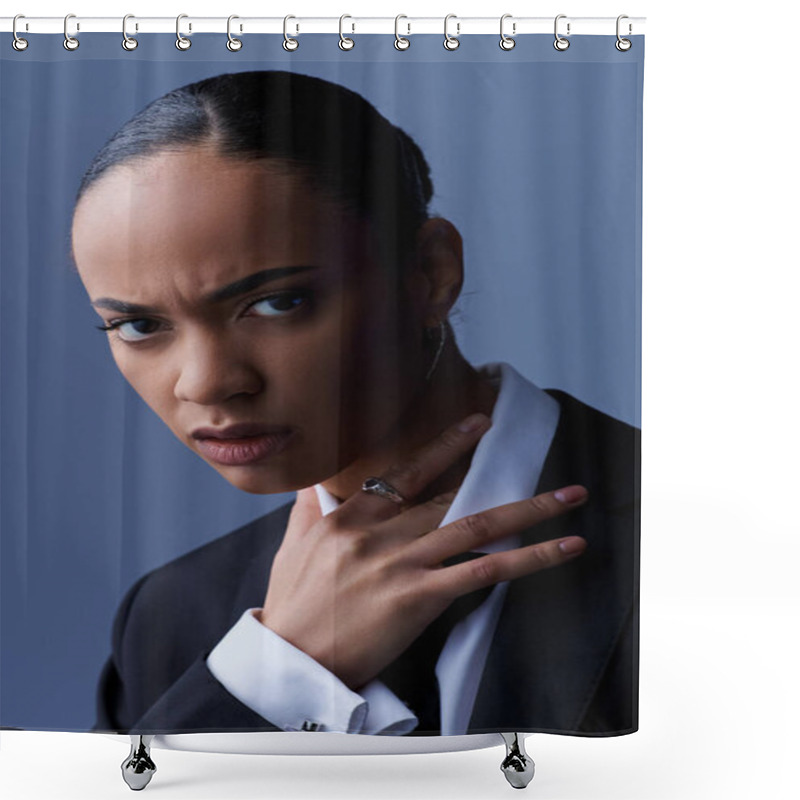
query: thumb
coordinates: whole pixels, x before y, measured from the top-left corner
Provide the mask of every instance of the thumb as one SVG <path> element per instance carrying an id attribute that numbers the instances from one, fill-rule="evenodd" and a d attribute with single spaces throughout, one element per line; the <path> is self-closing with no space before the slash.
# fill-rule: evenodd
<path id="1" fill-rule="evenodd" d="M 292 531 L 301 535 L 305 533 L 323 517 L 316 490 L 312 486 L 297 490 L 296 499 L 291 511 L 287 532 Z"/>

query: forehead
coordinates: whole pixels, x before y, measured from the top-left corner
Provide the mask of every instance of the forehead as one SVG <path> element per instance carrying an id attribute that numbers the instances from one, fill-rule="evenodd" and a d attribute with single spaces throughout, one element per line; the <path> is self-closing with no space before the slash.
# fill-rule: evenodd
<path id="1" fill-rule="evenodd" d="M 162 153 L 110 168 L 83 196 L 74 214 L 72 233 L 73 254 L 84 282 L 107 285 L 114 279 L 129 286 L 157 274 L 162 280 L 169 275 L 197 282 L 198 288 L 211 289 L 262 266 L 346 262 L 362 243 L 363 223 L 339 204 L 274 162 L 243 162 L 223 157 L 206 148 L 194 148 Z"/>

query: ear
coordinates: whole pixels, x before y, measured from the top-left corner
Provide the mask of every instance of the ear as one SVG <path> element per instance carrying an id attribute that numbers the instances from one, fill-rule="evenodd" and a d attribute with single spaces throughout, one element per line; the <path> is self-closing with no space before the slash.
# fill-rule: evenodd
<path id="1" fill-rule="evenodd" d="M 420 307 L 425 327 L 432 327 L 444 320 L 460 294 L 463 283 L 463 243 L 460 233 L 449 220 L 439 217 L 433 217 L 422 224 L 417 232 L 413 292 Z"/>

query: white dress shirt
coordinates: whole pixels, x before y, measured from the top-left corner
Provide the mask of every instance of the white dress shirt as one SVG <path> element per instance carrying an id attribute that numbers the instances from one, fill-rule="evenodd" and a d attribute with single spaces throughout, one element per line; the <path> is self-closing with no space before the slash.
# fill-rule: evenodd
<path id="1" fill-rule="evenodd" d="M 284 731 L 311 730 L 352 733 L 401 735 L 414 729 L 419 722 L 411 710 L 380 680 L 374 679 L 354 693 L 337 676 L 254 618 L 260 608 L 247 609 L 208 655 L 207 666 L 214 677 L 238 700 Z M 440 527 L 465 516 L 533 496 L 559 418 L 560 404 L 505 362 L 490 362 L 477 369 L 500 390 L 492 414 L 492 427 L 481 437 L 466 475 Z M 484 602 L 451 630 L 436 665 L 441 701 L 441 735 L 458 735 L 466 733 L 489 648 L 509 582 L 498 583 Z M 517 533 L 474 550 L 489 553 L 519 546 Z M 339 502 L 320 484 L 315 485 L 323 516 L 336 508 Z"/>

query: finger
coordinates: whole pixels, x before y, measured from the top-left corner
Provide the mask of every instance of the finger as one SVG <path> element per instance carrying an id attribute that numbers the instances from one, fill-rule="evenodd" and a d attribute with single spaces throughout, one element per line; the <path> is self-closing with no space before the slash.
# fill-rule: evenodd
<path id="1" fill-rule="evenodd" d="M 491 419 L 483 414 L 476 414 L 446 429 L 407 458 L 393 465 L 380 476 L 398 491 L 409 503 L 434 479 L 477 444 L 481 437 L 491 426 Z M 393 517 L 408 509 L 409 504 L 400 505 L 389 499 L 368 492 L 358 491 L 339 506 L 340 515 L 350 520 L 359 519 L 379 520 Z M 473 420 L 478 423 L 478 427 L 467 430 L 465 424 Z"/>
<path id="2" fill-rule="evenodd" d="M 470 561 L 436 570 L 431 573 L 431 579 L 435 586 L 435 590 L 453 598 L 481 588 L 561 565 L 581 555 L 586 547 L 586 541 L 582 537 L 572 536 L 486 555 Z"/>
<path id="3" fill-rule="evenodd" d="M 382 522 L 375 530 L 380 532 L 381 539 L 385 541 L 392 538 L 398 541 L 406 542 L 427 534 L 438 527 L 448 512 L 457 494 L 458 489 L 436 496 L 423 503 L 409 508 L 398 516 Z"/>
<path id="4" fill-rule="evenodd" d="M 562 514 L 585 503 L 589 493 L 584 486 L 571 485 L 555 491 L 544 493 L 516 502 L 494 507 L 456 520 L 421 537 L 410 546 L 414 551 L 408 554 L 419 564 L 433 566 L 452 556 L 477 549 L 483 545 L 521 531 L 545 520 Z"/>

